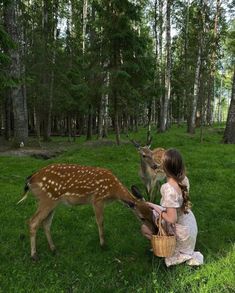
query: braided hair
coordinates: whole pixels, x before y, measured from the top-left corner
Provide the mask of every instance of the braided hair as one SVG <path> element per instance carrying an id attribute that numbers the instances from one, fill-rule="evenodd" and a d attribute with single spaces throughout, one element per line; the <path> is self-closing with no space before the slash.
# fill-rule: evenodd
<path id="1" fill-rule="evenodd" d="M 165 152 L 164 156 L 163 165 L 163 169 L 166 174 L 167 177 L 171 177 L 172 178 L 176 181 L 182 192 L 183 202 L 181 209 L 186 215 L 188 213 L 190 208 L 191 208 L 191 203 L 189 197 L 189 191 L 186 185 L 182 183 L 182 182 L 185 177 L 185 168 L 183 160 L 181 154 L 175 149 L 169 149 Z"/>

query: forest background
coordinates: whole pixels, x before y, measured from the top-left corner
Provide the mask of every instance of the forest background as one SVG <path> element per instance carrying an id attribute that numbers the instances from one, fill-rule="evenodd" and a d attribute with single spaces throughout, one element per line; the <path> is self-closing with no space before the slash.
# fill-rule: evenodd
<path id="1" fill-rule="evenodd" d="M 120 134 L 138 130 L 139 125 L 147 126 L 149 138 L 151 126 L 155 131 L 164 132 L 174 123 L 187 125 L 187 132 L 194 134 L 196 126 L 210 125 L 228 120 L 223 142 L 235 142 L 234 109 L 234 86 L 232 91 L 235 49 L 234 38 L 235 31 L 234 12 L 234 1 L 170 1 L 133 1 L 113 1 L 103 0 L 65 1 L 61 0 L 45 1 L 19 1 L 7 0 L 0 3 L 0 99 L 1 133 L 5 140 L 11 141 L 14 146 L 26 145 L 30 134 L 46 141 L 53 135 L 67 135 L 71 137 L 85 135 L 88 140 L 95 134 L 98 139 L 108 136 L 109 131 L 115 131 L 116 141 L 120 145 Z"/>

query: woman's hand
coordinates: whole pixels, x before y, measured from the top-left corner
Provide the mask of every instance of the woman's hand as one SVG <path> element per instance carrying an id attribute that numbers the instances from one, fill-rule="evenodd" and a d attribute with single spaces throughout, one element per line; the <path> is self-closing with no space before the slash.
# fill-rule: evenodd
<path id="1" fill-rule="evenodd" d="M 154 209 L 155 204 L 154 204 L 150 202 L 146 202 L 146 203 L 150 208 Z"/>
<path id="2" fill-rule="evenodd" d="M 155 204 L 154 204 L 150 202 L 146 202 L 150 208 L 154 210 L 159 214 L 165 209 L 160 206 Z"/>

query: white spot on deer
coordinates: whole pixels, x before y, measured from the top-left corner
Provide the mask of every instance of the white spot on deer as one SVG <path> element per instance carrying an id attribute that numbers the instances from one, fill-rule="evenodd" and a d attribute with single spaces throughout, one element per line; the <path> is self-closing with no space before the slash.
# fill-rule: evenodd
<path id="1" fill-rule="evenodd" d="M 72 194 L 70 192 L 66 192 L 65 195 L 66 196 L 70 196 Z"/>
<path id="2" fill-rule="evenodd" d="M 48 178 L 44 177 L 42 179 L 43 181 L 47 181 L 45 180 Z"/>
<path id="3" fill-rule="evenodd" d="M 41 183 L 40 181 L 37 185 L 41 188 L 43 185 L 42 181 Z"/>
<path id="4" fill-rule="evenodd" d="M 49 192 L 47 193 L 49 197 L 50 199 L 52 196 L 53 195 Z"/>

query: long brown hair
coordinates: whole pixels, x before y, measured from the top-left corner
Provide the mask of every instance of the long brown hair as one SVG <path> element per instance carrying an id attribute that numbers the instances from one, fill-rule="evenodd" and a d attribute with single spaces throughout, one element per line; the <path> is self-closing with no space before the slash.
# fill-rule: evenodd
<path id="1" fill-rule="evenodd" d="M 188 213 L 188 212 L 191 207 L 191 203 L 189 199 L 189 191 L 186 185 L 182 183 L 182 182 L 185 177 L 185 168 L 183 160 L 181 154 L 175 149 L 169 149 L 165 152 L 163 162 L 163 169 L 166 174 L 167 177 L 171 177 L 172 178 L 176 181 L 182 192 L 183 202 L 181 209 L 185 214 Z"/>

